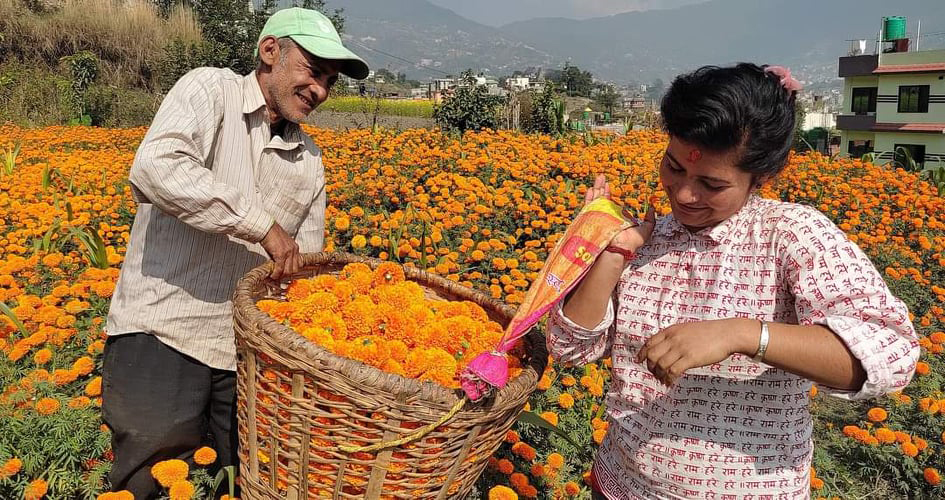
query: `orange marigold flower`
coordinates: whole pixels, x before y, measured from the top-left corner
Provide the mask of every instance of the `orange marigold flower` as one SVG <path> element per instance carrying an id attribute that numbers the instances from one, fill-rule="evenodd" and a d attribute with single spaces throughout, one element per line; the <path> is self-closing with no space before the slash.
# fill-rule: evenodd
<path id="1" fill-rule="evenodd" d="M 95 500 L 134 500 L 134 495 L 130 491 L 126 490 L 122 490 L 117 492 L 108 492 L 100 494 Z"/>
<path id="2" fill-rule="evenodd" d="M 350 218 L 346 215 L 340 215 L 335 218 L 334 222 L 335 228 L 341 231 L 347 230 L 350 226 Z"/>
<path id="3" fill-rule="evenodd" d="M 561 393 L 558 398 L 558 405 L 565 409 L 574 407 L 575 402 L 574 398 L 571 394 L 565 393 Z"/>
<path id="4" fill-rule="evenodd" d="M 603 429 L 598 429 L 594 431 L 592 436 L 594 441 L 599 445 L 601 444 L 605 436 L 607 431 Z"/>
<path id="5" fill-rule="evenodd" d="M 92 403 L 89 397 L 83 396 L 78 396 L 71 399 L 67 405 L 71 408 L 83 408 L 88 406 Z"/>
<path id="6" fill-rule="evenodd" d="M 932 333 L 929 337 L 932 343 L 937 344 L 945 344 L 945 332 L 939 331 Z"/>
<path id="7" fill-rule="evenodd" d="M 217 454 L 215 450 L 210 447 L 204 446 L 195 451 L 194 456 L 194 462 L 199 465 L 209 465 L 215 462 L 217 458 Z"/>
<path id="8" fill-rule="evenodd" d="M 560 469 L 564 464 L 564 458 L 560 453 L 554 452 L 548 455 L 547 460 L 549 466 L 556 469 Z"/>
<path id="9" fill-rule="evenodd" d="M 9 459 L 0 466 L 0 480 L 6 479 L 18 473 L 22 468 L 22 461 L 18 458 L 13 458 Z"/>
<path id="10" fill-rule="evenodd" d="M 923 474 L 924 478 L 929 485 L 935 486 L 939 485 L 941 481 L 941 477 L 938 471 L 935 468 L 929 467 L 924 469 Z"/>
<path id="11" fill-rule="evenodd" d="M 926 362 L 919 361 L 916 365 L 916 370 L 915 370 L 917 374 L 923 376 L 928 375 L 931 371 L 930 367 Z"/>
<path id="12" fill-rule="evenodd" d="M 45 496 L 48 490 L 48 486 L 45 480 L 41 479 L 35 479 L 27 485 L 24 491 L 24 500 L 39 500 L 44 496 Z"/>
<path id="13" fill-rule="evenodd" d="M 50 361 L 52 357 L 52 353 L 50 349 L 44 348 L 39 350 L 34 354 L 33 358 L 35 363 L 39 365 L 45 364 Z"/>
<path id="14" fill-rule="evenodd" d="M 867 416 L 870 421 L 877 423 L 886 420 L 888 415 L 885 409 L 877 407 L 873 407 L 867 412 Z"/>
<path id="15" fill-rule="evenodd" d="M 73 364 L 72 368 L 79 376 L 83 376 L 87 375 L 91 373 L 95 366 L 94 362 L 91 358 L 87 356 L 83 356 L 76 360 Z"/>
<path id="16" fill-rule="evenodd" d="M 163 486 L 167 488 L 178 482 L 186 480 L 189 473 L 189 467 L 186 462 L 178 459 L 171 459 L 156 463 L 151 469 L 152 476 Z"/>
<path id="17" fill-rule="evenodd" d="M 576 380 L 573 376 L 569 375 L 566 375 L 561 378 L 561 384 L 566 387 L 570 387 L 575 385 L 577 381 Z"/>
<path id="18" fill-rule="evenodd" d="M 532 461 L 536 458 L 536 454 L 535 450 L 531 446 L 524 442 L 520 441 L 512 445 L 511 452 L 526 461 Z"/>
<path id="19" fill-rule="evenodd" d="M 894 432 L 886 428 L 880 428 L 875 431 L 875 436 L 877 440 L 881 443 L 886 444 L 891 444 L 896 442 L 896 437 Z"/>
<path id="20" fill-rule="evenodd" d="M 488 497 L 489 500 L 518 500 L 518 495 L 515 491 L 510 488 L 502 485 L 498 485 L 493 487 L 489 490 Z"/>
<path id="21" fill-rule="evenodd" d="M 821 478 L 812 477 L 810 481 L 811 488 L 815 490 L 819 490 L 823 488 L 824 486 L 824 482 Z"/>
<path id="22" fill-rule="evenodd" d="M 570 481 L 564 484 L 564 490 L 565 494 L 569 496 L 573 496 L 577 495 L 580 491 L 580 487 L 575 481 Z"/>
<path id="23" fill-rule="evenodd" d="M 552 425 L 557 426 L 559 421 L 558 416 L 556 413 L 548 411 L 540 413 L 540 416 L 545 420 L 552 424 Z"/>
<path id="24" fill-rule="evenodd" d="M 90 381 L 86 386 L 85 390 L 85 394 L 90 397 L 100 396 L 101 392 L 102 380 L 100 376 L 97 376 Z"/>
<path id="25" fill-rule="evenodd" d="M 170 500 L 191 500 L 195 492 L 195 487 L 190 481 L 184 480 L 173 482 L 169 490 L 169 494 Z"/>
<path id="26" fill-rule="evenodd" d="M 541 464 L 533 464 L 530 470 L 531 476 L 538 478 L 544 477 L 546 475 L 546 471 L 545 467 Z"/>
<path id="27" fill-rule="evenodd" d="M 60 402 L 57 400 L 52 398 L 44 397 L 36 402 L 36 411 L 41 415 L 50 415 L 58 411 L 60 407 Z"/>
<path id="28" fill-rule="evenodd" d="M 402 282 L 405 280 L 404 272 L 401 266 L 390 262 L 383 262 L 374 270 L 373 277 L 373 282 L 374 286 L 385 285 L 390 285 Z"/>
<path id="29" fill-rule="evenodd" d="M 910 457 L 914 457 L 918 455 L 919 451 L 917 447 L 911 442 L 906 442 L 901 445 L 901 449 L 904 454 Z"/>
<path id="30" fill-rule="evenodd" d="M 509 430 L 506 434 L 505 439 L 506 442 L 514 444 L 520 440 L 520 436 L 517 432 L 513 430 Z"/>
<path id="31" fill-rule="evenodd" d="M 497 463 L 497 470 L 501 473 L 505 475 L 511 475 L 514 471 L 514 464 L 510 460 L 506 459 L 500 459 Z"/>

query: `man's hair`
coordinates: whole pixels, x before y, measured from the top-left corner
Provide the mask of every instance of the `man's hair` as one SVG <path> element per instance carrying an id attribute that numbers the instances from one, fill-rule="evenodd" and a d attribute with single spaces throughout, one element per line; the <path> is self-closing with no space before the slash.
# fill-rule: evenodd
<path id="1" fill-rule="evenodd" d="M 725 152 L 735 149 L 738 157 L 737 166 L 757 178 L 777 175 L 786 164 L 793 140 L 796 93 L 785 89 L 778 76 L 765 71 L 764 67 L 748 63 L 740 63 L 732 67 L 706 66 L 679 76 L 674 81 L 660 103 L 664 129 L 668 134 L 714 152 Z"/>
<path id="2" fill-rule="evenodd" d="M 280 49 L 280 57 L 279 64 L 285 64 L 288 54 L 292 48 L 299 47 L 294 40 L 287 36 L 278 38 L 277 39 Z M 256 61 L 257 69 L 261 68 L 264 63 L 262 62 L 261 55 L 257 55 Z"/>

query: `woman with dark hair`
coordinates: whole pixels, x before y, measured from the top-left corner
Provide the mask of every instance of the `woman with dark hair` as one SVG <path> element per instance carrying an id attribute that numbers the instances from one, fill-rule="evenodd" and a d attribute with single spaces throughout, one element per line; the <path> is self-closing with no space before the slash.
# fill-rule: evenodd
<path id="1" fill-rule="evenodd" d="M 605 401 L 610 425 L 591 473 L 596 498 L 808 498 L 813 445 L 808 402 L 812 382 L 839 398 L 870 398 L 905 387 L 911 379 L 919 353 L 917 338 L 905 305 L 893 295 L 864 253 L 821 213 L 810 207 L 761 198 L 755 192 L 786 166 L 793 136 L 798 85 L 785 68 L 741 63 L 733 67 L 705 67 L 676 78 L 660 106 L 669 142 L 659 168 L 661 182 L 673 212 L 657 221 L 650 213 L 643 223 L 618 234 L 569 297 L 550 317 L 548 344 L 558 361 L 580 364 L 610 355 L 614 377 Z M 586 194 L 587 201 L 610 194 L 603 175 Z"/>

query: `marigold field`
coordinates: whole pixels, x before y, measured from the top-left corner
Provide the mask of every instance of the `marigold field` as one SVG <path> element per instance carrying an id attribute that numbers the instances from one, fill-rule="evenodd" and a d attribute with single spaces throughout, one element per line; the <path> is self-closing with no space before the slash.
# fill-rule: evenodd
<path id="1" fill-rule="evenodd" d="M 98 498 L 110 464 L 109 435 L 100 415 L 102 327 L 135 212 L 126 176 L 144 129 L 65 128 L 25 129 L 0 125 L 0 302 L 0 498 Z M 469 133 L 460 139 L 427 130 L 339 132 L 307 128 L 323 149 L 328 177 L 328 248 L 420 266 L 513 304 L 519 303 L 546 255 L 581 204 L 584 187 L 598 171 L 610 176 L 616 198 L 637 211 L 659 189 L 655 171 L 667 137 L 657 132 L 635 132 L 623 137 L 587 136 L 558 139 L 507 132 Z M 901 170 L 812 154 L 792 157 L 788 170 L 762 195 L 809 204 L 824 211 L 871 256 L 895 293 L 908 303 L 921 338 L 922 356 L 914 381 L 902 392 L 871 401 L 850 403 L 811 393 L 816 447 L 811 487 L 814 498 L 940 498 L 945 496 L 945 396 L 943 389 L 945 335 L 945 205 L 932 186 Z M 586 366 L 549 366 L 529 404 L 530 411 L 558 427 L 560 434 L 520 421 L 492 460 L 477 489 L 482 498 L 590 498 L 583 476 L 607 427 L 600 404 L 609 379 L 608 361 Z M 166 491 L 175 498 L 205 498 L 211 481 L 204 465 L 216 456 L 207 449 L 184 473 L 189 482 Z M 658 200 L 658 213 L 668 213 L 666 199 Z"/>

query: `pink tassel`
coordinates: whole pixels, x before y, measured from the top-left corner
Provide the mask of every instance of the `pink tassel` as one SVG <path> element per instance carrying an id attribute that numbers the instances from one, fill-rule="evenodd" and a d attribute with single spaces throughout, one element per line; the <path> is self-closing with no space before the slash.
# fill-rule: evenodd
<path id="1" fill-rule="evenodd" d="M 490 394 L 492 390 L 504 388 L 509 378 L 509 366 L 506 354 L 496 351 L 482 353 L 474 358 L 460 375 L 460 385 L 470 400 L 477 401 Z"/>

